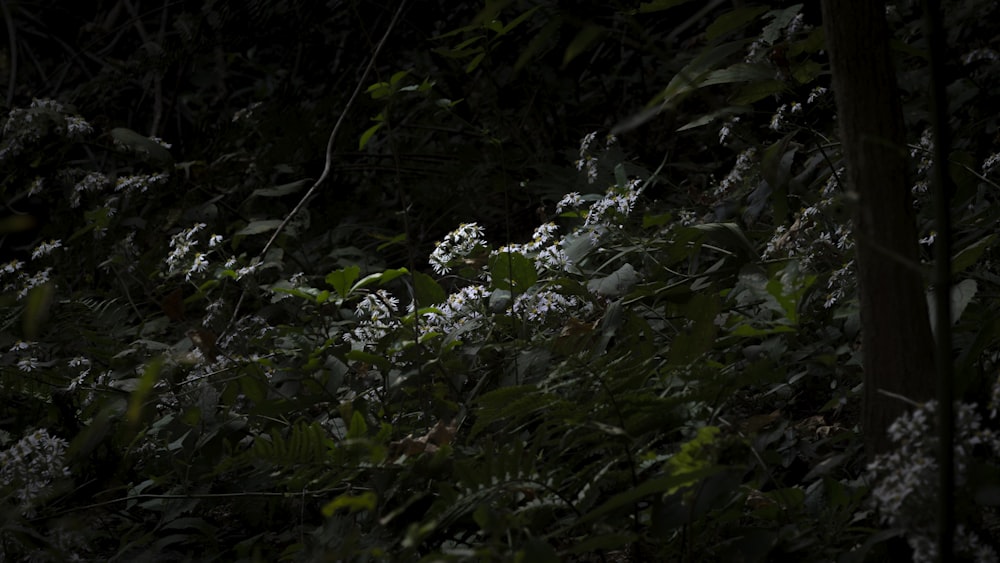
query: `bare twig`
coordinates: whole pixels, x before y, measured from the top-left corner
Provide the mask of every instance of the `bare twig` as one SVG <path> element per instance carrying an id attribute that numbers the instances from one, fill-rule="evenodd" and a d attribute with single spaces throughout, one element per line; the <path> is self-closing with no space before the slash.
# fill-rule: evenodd
<path id="1" fill-rule="evenodd" d="M 6 0 L 0 0 L 0 8 L 7 27 L 10 47 L 10 66 L 8 90 L 6 100 L 8 108 L 12 106 L 16 86 L 18 57 L 17 48 L 17 40 L 14 23 L 10 12 L 8 8 Z"/>
<path id="2" fill-rule="evenodd" d="M 255 260 L 256 264 L 262 262 L 268 251 L 286 226 L 316 192 L 318 188 L 328 177 L 332 166 L 334 143 L 336 136 L 353 104 L 364 86 L 373 68 L 379 54 L 407 3 L 407 0 L 402 0 L 388 25 L 384 34 L 376 46 L 366 67 L 355 89 L 345 105 L 332 130 L 327 143 L 325 155 L 325 165 L 321 174 L 293 209 L 278 226 Z M 235 321 L 241 304 L 246 294 L 245 290 L 240 296 L 233 311 L 233 316 L 223 333 L 227 332 Z"/>

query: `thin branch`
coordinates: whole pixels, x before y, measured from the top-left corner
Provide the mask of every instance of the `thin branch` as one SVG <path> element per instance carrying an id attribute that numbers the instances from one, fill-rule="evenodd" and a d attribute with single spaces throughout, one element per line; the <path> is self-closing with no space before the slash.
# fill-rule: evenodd
<path id="1" fill-rule="evenodd" d="M 8 8 L 6 0 L 0 0 L 0 8 L 7 27 L 10 47 L 10 62 L 9 83 L 6 101 L 8 107 L 12 107 L 17 77 L 17 66 L 18 62 L 17 41 L 14 23 L 10 12 Z"/>
<path id="2" fill-rule="evenodd" d="M 376 46 L 367 66 L 356 87 L 340 115 L 329 137 L 325 157 L 325 165 L 321 175 L 277 228 L 258 256 L 262 260 L 279 235 L 295 215 L 299 212 L 306 202 L 313 196 L 320 185 L 328 178 L 332 165 L 334 143 L 336 136 L 353 104 L 364 86 L 366 81 L 374 66 L 376 59 L 394 27 L 407 2 L 402 0 L 399 5 L 382 38 Z"/>
<path id="3" fill-rule="evenodd" d="M 285 227 L 315 193 L 320 185 L 328 178 L 332 166 L 334 143 L 336 136 L 353 104 L 364 86 L 367 79 L 373 69 L 379 54 L 407 3 L 406 0 L 402 0 L 388 25 L 387 29 L 373 52 L 368 64 L 359 80 L 355 89 L 345 105 L 329 137 L 325 154 L 325 166 L 320 176 L 314 183 L 294 208 L 281 222 L 254 261 L 256 263 L 262 262 L 267 253 Z M 243 291 L 238 299 L 233 311 L 233 315 L 223 334 L 228 331 L 236 319 L 246 291 Z"/>

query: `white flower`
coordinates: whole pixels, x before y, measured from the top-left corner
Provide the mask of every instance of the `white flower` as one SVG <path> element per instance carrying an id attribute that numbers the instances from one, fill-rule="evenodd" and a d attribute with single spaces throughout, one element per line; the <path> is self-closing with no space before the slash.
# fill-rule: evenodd
<path id="1" fill-rule="evenodd" d="M 455 263 L 469 256 L 478 248 L 486 246 L 483 229 L 476 223 L 463 223 L 457 229 L 449 233 L 442 241 L 438 242 L 429 259 L 430 264 L 436 273 L 445 274 L 449 272 Z"/>
<path id="2" fill-rule="evenodd" d="M 43 190 L 44 184 L 44 177 L 36 177 L 32 182 L 30 186 L 28 191 L 28 195 L 31 196 L 39 194 Z"/>
<path id="3" fill-rule="evenodd" d="M 185 276 L 185 280 L 189 281 L 194 273 L 200 273 L 205 271 L 208 266 L 208 262 L 204 254 L 199 252 L 195 254 L 194 259 Z"/>
<path id="4" fill-rule="evenodd" d="M 56 239 L 39 244 L 33 251 L 31 257 L 33 260 L 47 255 L 56 249 L 62 247 L 61 241 Z"/>
<path id="5" fill-rule="evenodd" d="M 785 112 L 787 111 L 787 106 L 783 103 L 772 116 L 769 126 L 770 130 L 778 131 L 780 130 L 783 122 Z"/>
<path id="6" fill-rule="evenodd" d="M 578 192 L 571 192 L 563 196 L 556 208 L 556 213 L 560 214 L 569 209 L 578 209 L 583 206 L 584 203 L 581 194 Z"/>
<path id="7" fill-rule="evenodd" d="M 0 270 L 6 273 L 14 273 L 18 271 L 23 267 L 24 263 L 25 262 L 17 260 L 13 260 L 1 266 Z"/>
<path id="8" fill-rule="evenodd" d="M 809 95 L 807 99 L 807 104 L 812 104 L 821 97 L 827 93 L 827 88 L 820 86 L 816 86 L 818 87 L 813 88 Z"/>
<path id="9" fill-rule="evenodd" d="M 65 464 L 64 459 L 68 444 L 64 439 L 50 436 L 46 430 L 40 428 L 25 436 L 15 444 L 0 454 L 0 483 L 4 486 L 16 485 L 14 495 L 19 500 L 26 516 L 32 514 L 31 504 L 47 492 L 47 488 L 54 480 L 71 476 L 69 469 Z"/>
<path id="10" fill-rule="evenodd" d="M 213 234 L 209 239 L 208 244 L 209 248 L 213 248 L 217 246 L 222 243 L 223 239 L 222 235 L 217 234 Z"/>

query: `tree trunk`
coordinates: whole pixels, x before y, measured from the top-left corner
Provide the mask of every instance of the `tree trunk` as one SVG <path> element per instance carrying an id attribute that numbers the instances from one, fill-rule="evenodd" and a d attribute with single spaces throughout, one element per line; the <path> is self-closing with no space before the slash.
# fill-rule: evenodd
<path id="1" fill-rule="evenodd" d="M 933 339 L 930 328 L 923 282 L 919 270 L 917 234 L 907 173 L 907 159 L 903 120 L 890 53 L 884 0 L 823 0 L 822 9 L 837 109 L 848 191 L 857 197 L 854 219 L 861 312 L 864 395 L 862 426 L 868 457 L 888 449 L 887 428 L 907 408 L 906 403 L 884 392 L 923 402 L 934 397 Z"/>

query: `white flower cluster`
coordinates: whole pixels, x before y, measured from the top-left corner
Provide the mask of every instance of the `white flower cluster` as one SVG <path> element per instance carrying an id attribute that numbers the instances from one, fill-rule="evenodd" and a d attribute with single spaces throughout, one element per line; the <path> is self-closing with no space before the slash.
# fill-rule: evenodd
<path id="1" fill-rule="evenodd" d="M 585 226 L 595 226 L 599 224 L 612 225 L 615 221 L 610 220 L 628 216 L 632 211 L 637 200 L 642 191 L 641 180 L 633 179 L 627 182 L 625 186 L 621 187 L 613 186 L 607 190 L 603 198 L 592 204 L 586 215 Z"/>
<path id="2" fill-rule="evenodd" d="M 119 177 L 116 181 L 114 190 L 117 192 L 123 192 L 129 194 L 137 192 L 142 193 L 146 192 L 149 188 L 163 184 L 169 179 L 169 175 L 164 173 L 158 173 L 154 174 L 136 175 Z"/>
<path id="3" fill-rule="evenodd" d="M 31 259 L 34 260 L 51 254 L 55 249 L 63 247 L 62 246 L 61 240 L 54 239 L 40 243 L 32 252 Z"/>
<path id="4" fill-rule="evenodd" d="M 379 290 L 365 296 L 356 307 L 355 313 L 359 320 L 358 325 L 350 332 L 343 335 L 346 341 L 359 345 L 363 349 L 372 347 L 401 325 L 400 320 L 396 317 L 396 313 L 399 309 L 399 300 L 385 290 Z"/>
<path id="5" fill-rule="evenodd" d="M 894 451 L 879 455 L 868 467 L 869 476 L 873 482 L 872 497 L 883 524 L 906 530 L 908 543 L 914 550 L 914 561 L 937 561 L 934 539 L 935 526 L 934 517 L 937 500 L 937 476 L 936 401 L 929 401 L 922 406 L 899 417 L 889 428 L 889 437 L 898 446 Z M 956 403 L 954 452 L 956 483 L 960 488 L 965 482 L 965 474 L 974 448 L 990 448 L 994 454 L 1000 453 L 1000 436 L 988 429 L 983 428 L 981 419 L 973 404 Z M 976 561 L 997 561 L 997 553 L 981 542 L 975 534 L 960 526 L 956 534 L 955 548 L 957 553 L 974 556 Z"/>
<path id="6" fill-rule="evenodd" d="M 437 274 L 446 274 L 454 267 L 465 259 L 478 249 L 484 249 L 486 245 L 483 229 L 476 223 L 463 223 L 457 229 L 449 233 L 442 241 L 438 242 L 429 259 L 430 265 Z"/>
<path id="7" fill-rule="evenodd" d="M 799 102 L 793 102 L 790 104 L 784 104 L 780 105 L 772 116 L 769 126 L 769 129 L 776 131 L 781 131 L 784 127 L 787 114 L 798 114 L 803 112 L 803 105 Z M 810 95 L 810 100 L 812 99 L 812 95 Z"/>
<path id="8" fill-rule="evenodd" d="M 26 516 L 33 515 L 33 503 L 43 497 L 53 481 L 71 476 L 64 459 L 69 444 L 61 438 L 50 436 L 46 429 L 38 429 L 26 435 L 19 441 L 5 451 L 0 452 L 0 482 L 5 486 L 16 485 L 15 497 L 19 501 L 22 510 Z"/>
<path id="9" fill-rule="evenodd" d="M 736 162 L 731 170 L 715 189 L 713 193 L 714 197 L 723 197 L 727 195 L 741 184 L 745 175 L 753 166 L 756 155 L 756 150 L 753 146 L 742 151 L 738 156 Z"/>
<path id="10" fill-rule="evenodd" d="M 52 268 L 48 267 L 32 274 L 22 270 L 25 262 L 17 260 L 13 260 L 0 267 L 0 279 L 4 279 L 7 274 L 15 274 L 14 279 L 6 282 L 3 287 L 3 292 L 14 292 L 19 300 L 24 298 L 34 288 L 45 284 L 49 282 Z"/>
<path id="11" fill-rule="evenodd" d="M 450 294 L 446 301 L 435 308 L 440 312 L 430 312 L 422 316 L 427 329 L 440 332 L 446 334 L 450 334 L 459 329 L 466 327 L 468 323 L 483 317 L 487 302 L 491 295 L 490 289 L 482 285 L 470 285 Z"/>
<path id="12" fill-rule="evenodd" d="M 558 226 L 554 223 L 549 222 L 541 225 L 534 232 L 531 242 L 523 244 L 511 244 L 505 245 L 492 252 L 493 256 L 505 253 L 517 253 L 527 256 L 534 256 L 536 270 L 563 271 L 570 262 L 569 258 L 564 249 L 565 239 L 557 239 Z M 580 198 L 579 193 L 574 193 L 566 196 Z M 561 207 L 564 202 L 560 202 Z"/>
<path id="13" fill-rule="evenodd" d="M 169 277 L 184 272 L 186 281 L 190 281 L 194 274 L 206 271 L 209 265 L 207 253 L 203 253 L 196 250 L 199 243 L 195 235 L 206 227 L 206 223 L 196 223 L 190 228 L 174 235 L 169 244 L 172 249 L 165 262 L 168 269 L 167 276 Z M 215 248 L 221 240 L 221 235 L 210 235 L 208 244 L 209 248 Z"/>
<path id="14" fill-rule="evenodd" d="M 526 293 L 518 296 L 513 305 L 513 311 L 518 314 L 526 315 L 528 321 L 542 323 L 555 317 L 560 319 L 564 316 L 570 314 L 581 317 L 586 317 L 593 313 L 594 307 L 592 303 L 584 300 L 575 295 L 566 295 L 552 289 L 544 289 L 539 291 Z"/>
<path id="15" fill-rule="evenodd" d="M 92 127 L 81 117 L 67 115 L 67 111 L 63 105 L 56 101 L 48 99 L 34 99 L 28 108 L 15 108 L 10 111 L 2 129 L 3 141 L 0 145 L 0 161 L 17 156 L 23 152 L 26 147 L 36 143 L 51 132 L 71 140 L 77 140 L 92 133 Z"/>
<path id="16" fill-rule="evenodd" d="M 111 185 L 111 180 L 105 175 L 99 172 L 87 171 L 79 169 L 70 169 L 63 172 L 61 175 L 66 178 L 73 177 L 77 178 L 75 181 L 73 190 L 70 195 L 70 207 L 75 208 L 80 206 L 82 198 L 82 194 L 101 192 Z"/>

